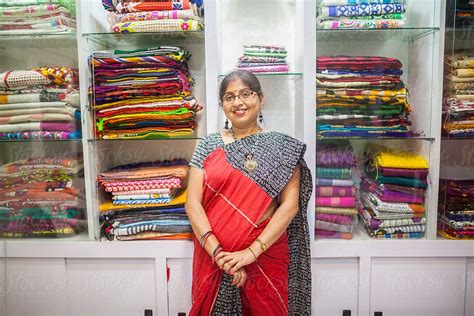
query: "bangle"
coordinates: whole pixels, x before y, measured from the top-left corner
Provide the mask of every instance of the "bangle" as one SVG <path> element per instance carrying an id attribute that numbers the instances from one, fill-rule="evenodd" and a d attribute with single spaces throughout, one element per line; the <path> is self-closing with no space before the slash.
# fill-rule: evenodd
<path id="1" fill-rule="evenodd" d="M 215 262 L 215 257 L 220 251 L 221 249 L 222 251 L 222 246 L 219 244 L 218 244 L 213 251 L 211 256 L 212 260 L 212 264 L 216 263 Z"/>
<path id="2" fill-rule="evenodd" d="M 259 239 L 257 238 L 255 241 L 259 243 L 261 248 L 262 252 L 265 252 L 267 248 L 266 244 Z"/>
<path id="3" fill-rule="evenodd" d="M 207 238 L 212 234 L 214 233 L 212 231 L 208 231 L 202 235 L 200 239 L 200 244 L 202 248 Z"/>
<path id="4" fill-rule="evenodd" d="M 255 262 L 257 262 L 257 257 L 254 251 L 249 247 L 248 248 L 249 250 L 253 255 L 255 259 Z"/>

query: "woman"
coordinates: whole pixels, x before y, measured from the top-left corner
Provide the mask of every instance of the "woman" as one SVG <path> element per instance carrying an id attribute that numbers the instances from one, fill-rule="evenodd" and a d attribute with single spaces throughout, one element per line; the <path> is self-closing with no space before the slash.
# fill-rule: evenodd
<path id="1" fill-rule="evenodd" d="M 310 314 L 311 284 L 309 236 L 306 213 L 308 201 L 312 190 L 311 175 L 303 159 L 305 144 L 284 134 L 262 130 L 257 122 L 257 117 L 261 122 L 264 99 L 258 79 L 251 72 L 235 71 L 224 77 L 220 87 L 219 95 L 226 118 L 226 129 L 219 133 L 211 134 L 201 140 L 190 163 L 191 167 L 187 196 L 186 211 L 194 231 L 194 242 L 192 304 L 190 315 L 263 315 Z M 233 127 L 228 129 L 228 119 Z"/>

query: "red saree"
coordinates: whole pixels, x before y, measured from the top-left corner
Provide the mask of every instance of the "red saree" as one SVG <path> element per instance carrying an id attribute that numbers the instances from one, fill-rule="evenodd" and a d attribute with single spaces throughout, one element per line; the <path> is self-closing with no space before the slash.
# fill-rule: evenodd
<path id="1" fill-rule="evenodd" d="M 192 298 L 192 308 L 189 315 L 233 314 L 252 315 L 289 315 L 289 277 L 290 254 L 288 234 L 284 233 L 280 238 L 259 257 L 258 261 L 245 267 L 248 276 L 244 286 L 239 289 L 229 284 L 231 279 L 212 263 L 210 256 L 199 244 L 198 240 L 194 239 Z M 274 182 L 266 183 L 267 187 L 235 166 L 235 159 L 242 162 L 237 155 L 243 151 L 233 145 L 224 145 L 219 137 L 221 143 L 219 147 L 198 153 L 203 163 L 198 164 L 191 162 L 192 166 L 202 168 L 204 173 L 202 204 L 215 235 L 225 251 L 231 252 L 246 249 L 259 235 L 263 231 L 270 219 L 266 220 L 260 224 L 256 225 L 276 195 L 269 194 L 268 186 Z M 265 163 L 258 161 L 260 172 L 266 168 Z M 305 256 L 301 256 L 295 261 L 306 264 Z M 281 180 L 269 175 L 270 181 Z M 304 248 L 305 241 L 296 246 Z M 304 305 L 309 301 L 299 300 Z M 292 173 L 284 176 L 289 179 Z M 248 140 L 241 140 L 243 145 Z"/>

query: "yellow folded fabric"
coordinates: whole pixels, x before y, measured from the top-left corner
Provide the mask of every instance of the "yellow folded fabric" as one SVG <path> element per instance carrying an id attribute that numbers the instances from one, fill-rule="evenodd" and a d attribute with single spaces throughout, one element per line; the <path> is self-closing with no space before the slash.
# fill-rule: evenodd
<path id="1" fill-rule="evenodd" d="M 387 168 L 392 168 L 415 169 L 427 169 L 429 166 L 427 160 L 421 156 L 413 153 L 407 152 L 399 152 L 381 151 L 374 157 L 375 165 Z"/>
<path id="2" fill-rule="evenodd" d="M 145 205 L 116 205 L 112 204 L 112 201 L 108 201 L 104 203 L 102 203 L 99 207 L 99 211 L 102 213 L 110 211 L 120 211 L 134 209 L 138 209 L 146 207 L 157 207 L 155 208 L 161 207 L 178 205 L 187 203 L 186 202 L 186 191 L 188 190 L 183 190 L 173 199 L 168 203 L 147 204 Z"/>

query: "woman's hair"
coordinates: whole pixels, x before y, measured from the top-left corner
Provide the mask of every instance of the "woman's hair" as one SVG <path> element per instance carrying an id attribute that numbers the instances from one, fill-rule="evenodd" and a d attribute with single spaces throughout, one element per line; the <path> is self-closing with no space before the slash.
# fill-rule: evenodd
<path id="1" fill-rule="evenodd" d="M 257 93 L 259 97 L 263 94 L 262 92 L 260 83 L 257 77 L 253 73 L 245 71 L 239 70 L 235 70 L 225 76 L 220 85 L 219 92 L 219 100 L 223 100 L 222 99 L 229 84 L 235 79 L 239 79 L 245 84 L 253 91 Z"/>

